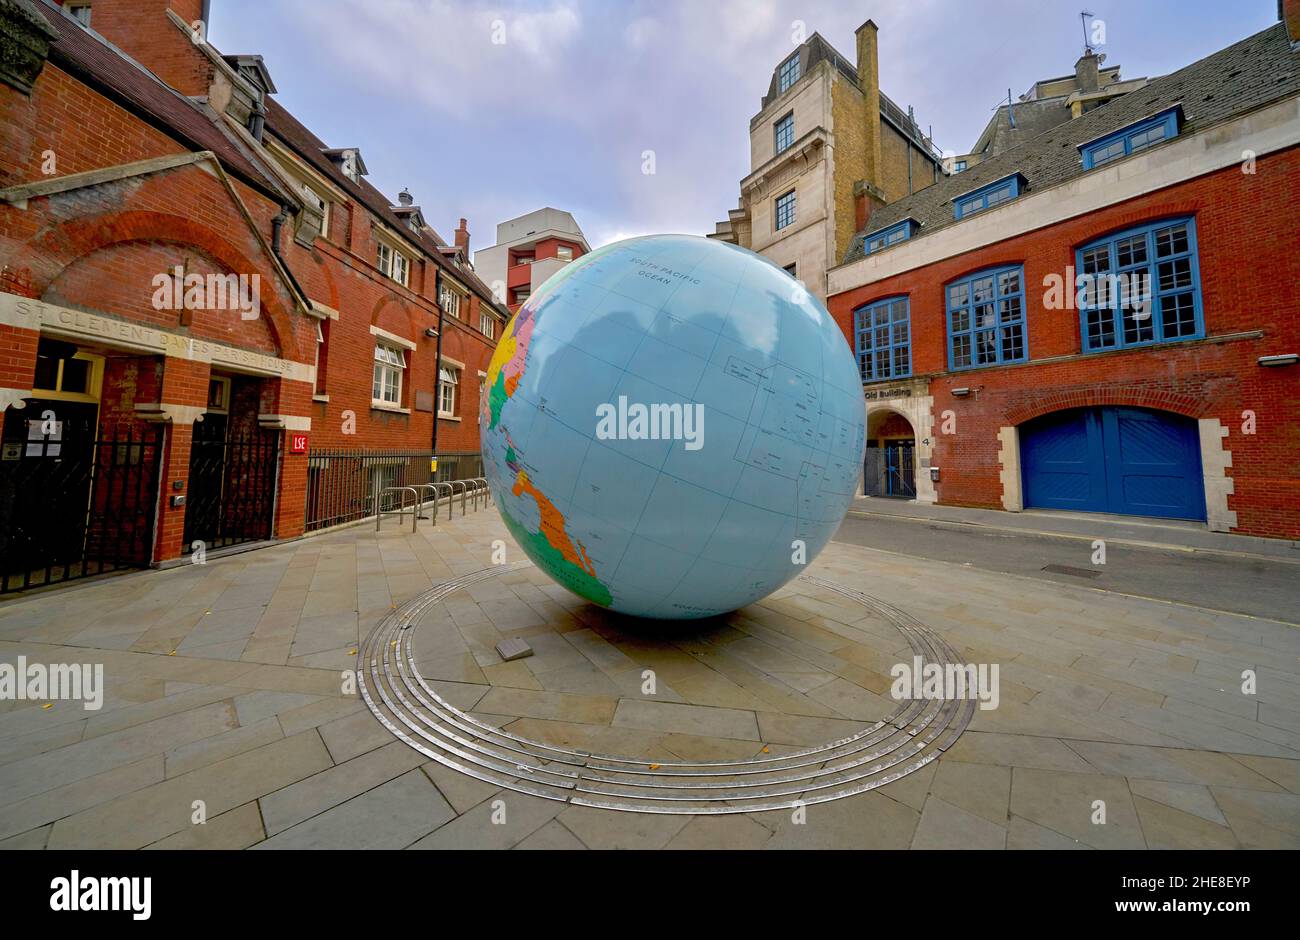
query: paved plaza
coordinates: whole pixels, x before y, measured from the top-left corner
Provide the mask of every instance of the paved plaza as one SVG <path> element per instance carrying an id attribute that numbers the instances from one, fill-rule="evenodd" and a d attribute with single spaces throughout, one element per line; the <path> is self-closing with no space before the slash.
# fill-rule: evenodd
<path id="1" fill-rule="evenodd" d="M 449 593 L 410 624 L 410 659 L 442 697 L 475 720 L 533 742 L 664 763 L 774 759 L 853 734 L 892 712 L 890 667 L 912 656 L 897 626 L 819 582 L 838 584 L 905 613 L 955 649 L 963 662 L 1000 665 L 998 708 L 978 711 L 950 746 L 909 773 L 868 791 L 800 808 L 706 816 L 619 812 L 526 795 L 459 773 L 399 740 L 344 681 L 379 623 L 438 583 L 490 568 L 497 539 L 511 562 L 524 560 L 492 507 L 418 528 L 365 525 L 170 570 L 130 574 L 0 604 L 0 662 L 103 663 L 106 687 L 102 709 L 88 712 L 79 701 L 0 701 L 0 847 L 9 848 L 815 848 L 1300 848 L 1300 630 L 1295 625 L 997 573 L 833 542 L 800 580 L 739 613 L 654 634 L 577 600 L 527 565 Z M 503 663 L 494 645 L 509 636 L 528 640 L 533 656 Z M 1256 694 L 1242 694 L 1244 669 L 1256 676 Z M 654 695 L 644 692 L 646 670 L 655 674 Z"/>

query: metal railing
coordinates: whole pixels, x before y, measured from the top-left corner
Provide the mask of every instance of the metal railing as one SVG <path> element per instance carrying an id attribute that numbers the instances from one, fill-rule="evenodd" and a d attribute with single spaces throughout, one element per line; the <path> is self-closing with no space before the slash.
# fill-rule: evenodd
<path id="1" fill-rule="evenodd" d="M 384 515 L 414 511 L 418 519 L 429 505 L 436 525 L 438 504 L 445 499 L 451 516 L 454 495 L 461 494 L 462 516 L 466 509 L 466 497 L 472 492 L 476 509 L 480 495 L 486 498 L 487 481 L 482 477 L 482 459 L 479 453 L 445 453 L 436 455 L 438 470 L 431 473 L 432 451 L 381 450 L 328 448 L 309 452 L 305 529 L 310 532 L 374 517 L 378 526 Z"/>

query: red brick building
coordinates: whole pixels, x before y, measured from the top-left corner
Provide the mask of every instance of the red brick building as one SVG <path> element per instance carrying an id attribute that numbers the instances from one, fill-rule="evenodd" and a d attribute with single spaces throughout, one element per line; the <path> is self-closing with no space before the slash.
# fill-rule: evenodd
<path id="1" fill-rule="evenodd" d="M 473 272 L 464 219 L 449 245 L 434 232 L 406 192 L 394 203 L 368 182 L 359 147 L 327 147 L 276 101 L 269 71 L 258 56 L 223 56 L 205 41 L 204 0 L 95 0 L 62 6 L 52 0 L 0 0 L 0 433 L 0 589 L 9 590 L 129 565 L 158 564 L 227 545 L 287 537 L 371 513 L 373 487 L 429 478 L 430 454 L 440 454 L 440 477 L 477 476 L 479 383 L 507 313 Z"/>
<path id="2" fill-rule="evenodd" d="M 829 307 L 858 357 L 864 381 L 870 447 L 863 492 L 964 506 L 1094 511 L 1202 521 L 1213 530 L 1300 539 L 1300 254 L 1300 0 L 1285 0 L 1280 23 L 894 204 L 860 206 L 865 221 L 843 263 L 831 271 Z"/>

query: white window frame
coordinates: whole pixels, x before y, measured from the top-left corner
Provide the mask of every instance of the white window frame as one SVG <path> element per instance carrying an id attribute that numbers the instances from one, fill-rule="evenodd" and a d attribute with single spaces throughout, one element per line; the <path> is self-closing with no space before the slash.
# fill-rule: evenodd
<path id="1" fill-rule="evenodd" d="M 573 249 L 571 246 L 561 245 L 557 247 L 557 259 L 563 261 L 572 261 L 574 256 Z"/>
<path id="2" fill-rule="evenodd" d="M 443 365 L 440 369 L 437 393 L 437 412 L 439 417 L 456 417 L 456 393 L 459 383 L 460 369 L 451 366 Z"/>
<path id="3" fill-rule="evenodd" d="M 495 339 L 495 330 L 496 320 L 490 313 L 480 310 L 480 330 L 488 339 Z"/>
<path id="4" fill-rule="evenodd" d="M 315 379 L 313 385 L 313 397 L 318 397 L 325 394 L 323 387 L 322 377 L 320 369 L 320 357 L 326 341 L 323 326 L 323 320 L 318 319 L 315 324 L 316 330 L 316 340 L 315 353 L 313 366 Z"/>
<path id="5" fill-rule="evenodd" d="M 375 343 L 374 360 L 374 369 L 372 381 L 372 406 L 384 408 L 401 408 L 402 397 L 403 375 L 406 368 L 405 355 L 400 347 L 380 341 Z M 390 388 L 393 397 L 389 398 Z"/>
<path id="6" fill-rule="evenodd" d="M 410 259 L 398 249 L 382 239 L 378 242 L 376 266 L 383 274 L 403 286 L 409 286 Z"/>
<path id="7" fill-rule="evenodd" d="M 446 314 L 458 320 L 461 319 L 460 313 L 462 294 L 447 281 L 443 279 L 440 289 L 439 302 Z"/>

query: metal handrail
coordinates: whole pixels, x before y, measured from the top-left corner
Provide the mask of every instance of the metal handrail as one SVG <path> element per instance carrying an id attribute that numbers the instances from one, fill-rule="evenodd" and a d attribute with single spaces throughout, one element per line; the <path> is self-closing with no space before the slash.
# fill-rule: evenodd
<path id="1" fill-rule="evenodd" d="M 436 483 L 427 484 L 435 488 L 434 515 L 434 524 L 436 525 L 438 506 L 441 497 L 437 495 L 440 491 L 441 486 L 448 489 L 447 501 L 448 499 L 448 518 L 451 518 L 452 497 L 454 496 L 454 490 L 448 482 L 434 482 Z"/>
<path id="2" fill-rule="evenodd" d="M 455 491 L 454 487 L 458 484 L 462 487 L 461 493 L 462 517 L 466 515 L 466 496 L 468 492 L 468 485 L 467 481 L 461 480 L 448 481 L 453 488 L 453 496 L 455 495 Z M 449 518 L 451 509 L 449 502 Z"/>
<path id="3" fill-rule="evenodd" d="M 466 483 L 467 490 L 469 494 L 470 504 L 477 512 L 478 508 L 479 488 L 478 482 L 476 478 L 466 478 L 464 482 Z"/>
<path id="4" fill-rule="evenodd" d="M 382 519 L 385 515 L 398 515 L 400 529 L 401 519 L 406 510 L 405 496 L 399 501 L 398 510 L 382 510 L 379 497 L 383 494 L 390 492 L 412 493 L 411 513 L 412 517 L 412 533 L 417 529 L 419 494 L 415 486 L 391 486 L 380 489 L 376 480 L 375 501 L 376 531 L 380 530 Z"/>
<path id="5" fill-rule="evenodd" d="M 429 489 L 433 490 L 433 496 L 432 500 L 434 507 L 434 512 L 433 521 L 436 526 L 437 498 L 437 490 L 434 484 L 430 483 L 416 483 L 409 486 L 417 490 L 422 494 L 425 489 Z M 422 512 L 426 501 L 422 495 L 417 497 L 416 512 Z M 423 519 L 427 519 L 428 517 L 419 514 L 416 518 Z"/>

